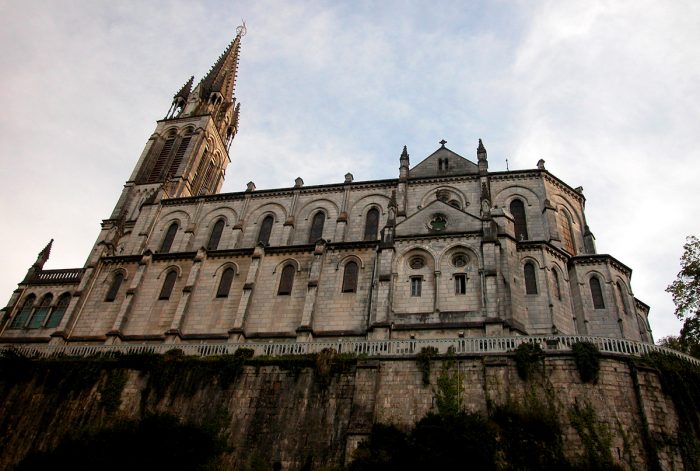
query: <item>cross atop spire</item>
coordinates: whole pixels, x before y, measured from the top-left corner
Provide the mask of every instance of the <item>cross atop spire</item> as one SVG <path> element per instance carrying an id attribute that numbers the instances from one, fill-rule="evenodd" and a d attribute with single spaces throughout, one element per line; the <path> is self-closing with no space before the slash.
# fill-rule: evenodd
<path id="1" fill-rule="evenodd" d="M 440 141 L 438 142 L 440 143 L 442 148 L 444 148 L 446 143 L 447 143 L 447 141 L 443 139 Z"/>

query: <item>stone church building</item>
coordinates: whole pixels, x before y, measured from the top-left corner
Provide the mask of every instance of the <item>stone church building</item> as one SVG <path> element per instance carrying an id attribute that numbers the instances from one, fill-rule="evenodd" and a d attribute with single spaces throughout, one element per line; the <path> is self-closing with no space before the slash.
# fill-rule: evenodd
<path id="1" fill-rule="evenodd" d="M 0 342 L 56 344 L 298 342 L 334 339 L 435 339 L 465 337 L 532 335 L 587 335 L 653 341 L 647 319 L 649 307 L 634 297 L 630 283 L 631 269 L 610 255 L 598 254 L 585 217 L 585 200 L 581 188 L 573 188 L 547 171 L 542 160 L 533 169 L 490 172 L 485 145 L 479 139 L 475 154 L 465 158 L 444 145 L 412 166 L 408 150 L 397 145 L 398 174 L 382 180 L 355 181 L 349 172 L 342 182 L 308 186 L 298 177 L 293 187 L 259 190 L 251 181 L 245 192 L 219 193 L 230 160 L 229 149 L 238 131 L 240 107 L 234 95 L 243 28 L 208 73 L 195 87 L 192 77 L 176 94 L 166 118 L 158 121 L 110 217 L 102 221 L 101 230 L 83 268 L 44 270 L 51 243 L 42 251 L 2 312 Z"/>

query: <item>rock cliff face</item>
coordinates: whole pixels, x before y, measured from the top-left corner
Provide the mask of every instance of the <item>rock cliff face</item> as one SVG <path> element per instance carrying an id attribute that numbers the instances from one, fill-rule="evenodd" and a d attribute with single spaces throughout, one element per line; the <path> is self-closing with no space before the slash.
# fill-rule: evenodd
<path id="1" fill-rule="evenodd" d="M 248 361 L 227 377 L 212 369 L 201 369 L 193 360 L 170 364 L 164 376 L 161 365 L 155 367 L 116 362 L 83 362 L 57 361 L 21 361 L 11 367 L 4 366 L 0 380 L 0 469 L 10 469 L 32 450 L 51 450 L 80 429 L 108 427 L 123 419 L 138 419 L 149 413 L 166 413 L 177 417 L 183 422 L 214 427 L 227 446 L 219 465 L 226 469 L 325 469 L 349 461 L 357 444 L 369 434 L 373 422 L 390 423 L 407 430 L 434 408 L 435 387 L 444 359 L 437 357 L 422 365 L 414 359 L 344 360 L 341 368 L 332 360 Z M 602 357 L 597 384 L 583 383 L 571 354 L 546 355 L 543 372 L 524 381 L 519 377 L 513 354 L 483 356 L 457 357 L 452 369 L 461 386 L 460 405 L 468 411 L 486 413 L 492 405 L 537 403 L 556 412 L 563 431 L 564 451 L 572 457 L 582 454 L 587 446 L 579 431 L 572 425 L 571 412 L 577 403 L 591 405 L 597 422 L 609 431 L 609 446 L 613 459 L 626 469 L 685 469 L 678 440 L 680 424 L 673 398 L 662 390 L 659 372 L 622 358 Z M 424 373 L 431 384 L 424 384 Z"/>

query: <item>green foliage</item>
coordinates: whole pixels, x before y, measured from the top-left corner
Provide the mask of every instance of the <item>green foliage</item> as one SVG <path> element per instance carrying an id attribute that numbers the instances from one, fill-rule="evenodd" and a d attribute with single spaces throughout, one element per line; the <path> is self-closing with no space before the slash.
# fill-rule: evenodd
<path id="1" fill-rule="evenodd" d="M 433 347 L 423 347 L 417 356 L 416 360 L 422 374 L 422 381 L 424 386 L 428 386 L 430 382 L 431 361 L 438 353 L 437 348 Z"/>
<path id="2" fill-rule="evenodd" d="M 176 417 L 165 415 L 150 415 L 139 421 L 123 421 L 110 428 L 95 430 L 87 428 L 79 431 L 63 441 L 53 450 L 46 452 L 32 452 L 16 467 L 18 471 L 41 469 L 104 470 L 143 469 L 219 469 L 218 459 L 225 449 L 223 441 L 210 431 L 197 425 L 180 423 Z"/>
<path id="3" fill-rule="evenodd" d="M 434 391 L 435 397 L 435 402 L 439 414 L 443 416 L 454 416 L 461 412 L 461 406 L 462 386 L 459 373 L 459 368 L 453 371 L 456 362 L 452 359 L 443 361 L 440 374 L 437 379 L 437 386 Z"/>
<path id="4" fill-rule="evenodd" d="M 591 342 L 577 342 L 572 345 L 572 350 L 577 368 L 581 379 L 585 383 L 597 383 L 600 369 L 600 353 L 596 345 Z"/>
<path id="5" fill-rule="evenodd" d="M 562 436 L 562 429 L 553 412 L 544 407 L 531 407 L 515 404 L 509 404 L 494 409 L 491 415 L 493 422 L 497 424 L 503 459 L 509 469 L 520 470 L 561 470 L 568 469 L 569 465 L 563 453 Z"/>
<path id="6" fill-rule="evenodd" d="M 700 314 L 700 240 L 694 236 L 688 236 L 684 245 L 684 251 L 680 261 L 681 269 L 677 276 L 676 280 L 665 289 L 671 294 L 676 307 L 675 314 L 680 319 L 688 317 L 698 317 Z"/>
<path id="7" fill-rule="evenodd" d="M 658 370 L 664 392 L 672 398 L 675 408 L 678 412 L 679 430 L 677 441 L 680 446 L 685 469 L 691 471 L 700 471 L 700 367 L 690 363 L 680 358 L 670 355 L 653 353 L 645 356 L 644 361 Z"/>
<path id="8" fill-rule="evenodd" d="M 569 414 L 571 423 L 581 438 L 584 448 L 584 463 L 585 469 L 594 470 L 609 470 L 622 469 L 614 463 L 611 451 L 612 435 L 607 426 L 599 421 L 591 404 L 587 402 L 581 403 L 577 401 L 571 409 Z"/>
<path id="9" fill-rule="evenodd" d="M 360 443 L 353 456 L 353 460 L 349 467 L 349 471 L 387 471 L 408 469 L 411 462 L 411 455 L 412 451 L 409 445 L 409 436 L 392 425 L 374 424 L 369 439 Z"/>
<path id="10" fill-rule="evenodd" d="M 520 378 L 525 381 L 532 376 L 533 373 L 537 371 L 538 367 L 542 368 L 544 359 L 544 353 L 539 345 L 526 342 L 518 346 L 515 351 L 515 355 L 516 369 Z"/>

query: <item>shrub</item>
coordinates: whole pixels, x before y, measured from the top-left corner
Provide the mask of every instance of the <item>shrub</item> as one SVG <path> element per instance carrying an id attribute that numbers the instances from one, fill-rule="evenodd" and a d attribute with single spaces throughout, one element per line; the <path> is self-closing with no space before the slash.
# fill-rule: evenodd
<path id="1" fill-rule="evenodd" d="M 596 345 L 590 342 L 577 342 L 572 345 L 572 350 L 577 368 L 581 379 L 585 383 L 596 383 L 598 379 L 600 366 L 600 354 Z"/>
<path id="2" fill-rule="evenodd" d="M 515 359 L 517 372 L 520 378 L 525 381 L 536 371 L 537 366 L 541 364 L 544 358 L 544 353 L 539 345 L 526 342 L 518 346 L 515 351 Z"/>

